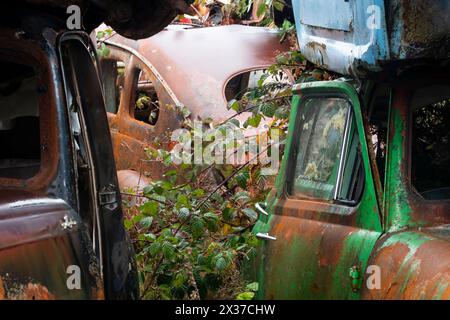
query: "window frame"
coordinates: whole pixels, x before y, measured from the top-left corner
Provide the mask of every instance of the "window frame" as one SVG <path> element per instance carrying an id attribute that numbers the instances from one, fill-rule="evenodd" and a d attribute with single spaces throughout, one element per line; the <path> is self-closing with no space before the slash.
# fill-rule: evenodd
<path id="1" fill-rule="evenodd" d="M 316 92 L 302 96 L 299 102 L 299 112 L 295 120 L 294 131 L 293 137 L 295 137 L 289 157 L 288 163 L 286 180 L 284 186 L 284 193 L 287 199 L 294 200 L 312 201 L 331 204 L 336 204 L 351 207 L 357 206 L 361 201 L 365 186 L 365 182 L 363 182 L 363 188 L 357 201 L 343 199 L 339 199 L 339 195 L 342 190 L 342 186 L 350 143 L 352 125 L 359 139 L 360 134 L 356 123 L 354 107 L 350 99 L 346 94 L 337 92 Z M 302 129 L 302 121 L 301 117 L 302 108 L 307 100 L 316 99 L 328 99 L 326 98 L 342 99 L 348 103 L 348 111 L 346 115 L 346 120 L 343 139 L 341 146 L 338 168 L 336 179 L 332 192 L 333 196 L 331 200 L 313 196 L 294 195 L 293 192 L 298 153 L 300 145 L 300 136 Z M 364 172 L 364 163 L 362 160 L 363 171 Z M 366 177 L 364 173 L 363 179 L 365 181 Z"/>
<path id="2" fill-rule="evenodd" d="M 40 167 L 37 173 L 32 177 L 25 179 L 0 177 L 0 189 L 7 188 L 35 190 L 46 190 L 51 183 L 55 179 L 58 170 L 59 150 L 57 139 L 59 132 L 55 95 L 55 84 L 52 75 L 53 71 L 50 62 L 52 56 L 42 51 L 42 48 L 35 43 L 30 41 L 18 44 L 16 43 L 17 39 L 10 41 L 8 47 L 0 49 L 0 55 L 3 61 L 6 61 L 19 64 L 25 64 L 35 70 L 38 81 L 37 87 L 45 89 L 38 92 L 39 125 L 40 137 Z M 33 55 L 29 53 L 33 51 Z"/>
<path id="3" fill-rule="evenodd" d="M 110 51 L 109 55 L 104 57 L 100 57 L 99 63 L 101 67 L 103 60 L 110 62 L 114 62 L 116 63 L 120 62 L 124 63 L 124 81 L 122 91 L 119 97 L 119 104 L 117 108 L 117 112 L 114 113 L 107 111 L 108 116 L 116 117 L 120 115 L 124 107 L 124 103 L 125 93 L 129 90 L 131 85 L 128 79 L 127 73 L 129 69 L 129 65 L 133 54 L 124 49 L 113 46 L 107 46 Z M 100 79 L 103 81 L 103 71 Z M 105 107 L 106 105 L 106 98 L 105 100 Z M 103 82 L 101 87 L 103 88 Z"/>
<path id="4" fill-rule="evenodd" d="M 127 114 L 132 120 L 144 125 L 151 127 L 155 127 L 158 123 L 160 114 L 163 107 L 161 100 L 161 94 L 158 89 L 158 84 L 155 83 L 161 80 L 154 74 L 149 69 L 145 63 L 137 57 L 133 56 L 126 68 L 130 68 L 130 72 L 129 75 L 131 75 L 130 79 L 129 88 L 130 92 L 129 97 L 129 106 Z M 155 124 L 151 124 L 147 122 L 136 119 L 135 114 L 135 107 L 137 99 L 137 94 L 139 87 L 139 80 L 142 73 L 145 73 L 147 77 L 149 77 L 153 83 L 158 100 L 158 117 Z"/>
<path id="5" fill-rule="evenodd" d="M 123 90 L 126 93 L 124 97 L 121 97 L 121 101 L 118 113 L 114 115 L 123 118 L 119 121 L 133 122 L 139 125 L 144 125 L 149 128 L 153 129 L 158 126 L 158 122 L 154 125 L 152 125 L 134 118 L 134 109 L 132 110 L 134 103 L 133 99 L 135 95 L 132 91 L 134 82 L 137 81 L 135 73 L 137 69 L 145 72 L 158 81 L 158 88 L 156 89 L 160 105 L 160 117 L 163 110 L 165 108 L 165 104 L 161 105 L 162 100 L 171 100 L 174 107 L 182 107 L 183 105 L 162 76 L 151 62 L 136 49 L 132 47 L 115 41 L 114 37 L 104 42 L 111 53 L 113 52 L 128 55 L 128 59 L 125 61 L 125 82 Z M 109 58 L 112 54 L 108 57 L 102 57 L 101 59 Z M 164 99 L 160 98 L 164 95 Z M 123 100 L 125 97 L 127 101 Z"/>

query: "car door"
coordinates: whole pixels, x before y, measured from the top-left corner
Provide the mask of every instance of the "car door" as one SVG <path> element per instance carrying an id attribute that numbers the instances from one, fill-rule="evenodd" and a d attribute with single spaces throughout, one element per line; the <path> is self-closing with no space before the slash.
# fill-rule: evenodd
<path id="1" fill-rule="evenodd" d="M 123 75 L 122 88 L 116 88 L 115 92 L 120 92 L 120 106 L 115 116 L 108 107 L 108 115 L 113 136 L 115 153 L 118 170 L 132 170 L 143 173 L 149 173 L 153 179 L 161 177 L 163 165 L 158 162 L 150 161 L 145 151 L 146 148 L 168 148 L 170 140 L 171 131 L 178 128 L 181 120 L 177 115 L 176 109 L 180 104 L 167 85 L 148 61 L 144 62 L 140 54 L 128 47 L 129 51 L 109 43 L 110 55 L 102 58 L 103 75 L 105 91 L 111 92 L 116 78 L 113 73 Z M 114 65 L 111 69 L 111 64 L 118 66 L 123 62 L 125 69 L 113 71 Z"/>
<path id="2" fill-rule="evenodd" d="M 267 211 L 260 207 L 260 219 L 253 230 L 260 240 L 253 271 L 260 285 L 259 298 L 270 299 L 358 299 L 366 274 L 367 262 L 374 246 L 382 231 L 382 227 L 377 199 L 373 181 L 360 105 L 356 91 L 350 84 L 342 81 L 308 83 L 295 86 L 289 131 L 285 154 L 275 188 L 267 199 Z"/>
<path id="3" fill-rule="evenodd" d="M 133 250 L 123 224 L 123 217 L 113 152 L 102 90 L 97 71 L 96 60 L 91 47 L 84 36 L 74 33 L 67 33 L 61 39 L 59 45 L 66 92 L 67 105 L 71 114 L 71 122 L 72 132 L 75 136 L 77 132 L 79 136 L 75 141 L 75 150 L 82 150 L 76 156 L 83 159 L 75 159 L 79 170 L 78 177 L 89 174 L 90 180 L 89 191 L 86 195 L 88 204 L 82 207 L 81 187 L 77 189 L 82 208 L 93 211 L 92 221 L 88 225 L 102 270 L 106 299 L 112 299 L 137 298 L 137 281 Z M 74 130 L 77 123 L 80 130 Z"/>
<path id="4" fill-rule="evenodd" d="M 0 106 L 0 293 L 0 299 L 26 300 L 59 299 L 104 299 L 103 285 L 90 237 L 83 222 L 90 218 L 89 212 L 80 213 L 74 196 L 73 169 L 69 133 L 66 129 L 67 115 L 61 98 L 62 88 L 57 56 L 52 41 L 54 33 L 50 31 L 41 36 L 37 27 L 37 33 L 32 37 L 25 39 L 14 37 L 14 32 L 9 31 L 0 51 L 0 62 L 5 75 L 1 81 L 1 87 L 10 89 L 6 96 L 3 91 Z"/>

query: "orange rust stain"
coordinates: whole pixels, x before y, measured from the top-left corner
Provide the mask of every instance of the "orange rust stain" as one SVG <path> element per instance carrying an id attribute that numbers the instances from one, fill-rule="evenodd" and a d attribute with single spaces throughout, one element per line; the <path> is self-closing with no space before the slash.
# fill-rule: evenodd
<path id="1" fill-rule="evenodd" d="M 0 277 L 0 300 L 4 300 L 5 298 L 5 290 L 3 285 L 3 281 Z"/>
<path id="2" fill-rule="evenodd" d="M 406 299 L 410 300 L 423 299 L 432 299 L 437 298 L 444 299 L 448 299 L 450 295 L 450 287 L 448 286 L 440 292 L 442 285 L 449 282 L 450 278 L 450 270 L 448 267 L 448 243 L 438 240 L 434 240 L 425 243 L 416 250 L 411 258 L 407 259 L 407 255 L 412 253 L 406 244 L 399 243 L 383 248 L 377 255 L 372 264 L 382 266 L 381 283 L 381 290 L 369 290 L 363 293 L 363 299 Z"/>
<path id="3" fill-rule="evenodd" d="M 383 248 L 377 255 L 375 260 L 370 263 L 373 265 L 383 266 L 381 269 L 381 290 L 365 290 L 362 295 L 363 299 L 373 299 L 377 300 L 384 299 L 398 299 L 399 297 L 401 284 L 404 280 L 403 275 L 399 275 L 396 271 L 400 270 L 402 264 L 409 252 L 409 248 L 403 244 L 399 244 Z"/>
<path id="4" fill-rule="evenodd" d="M 49 292 L 47 288 L 41 285 L 37 284 L 29 283 L 24 288 L 22 293 L 13 299 L 28 300 L 55 300 L 55 296 Z"/>
<path id="5" fill-rule="evenodd" d="M 24 284 L 14 284 L 12 288 L 7 289 L 2 278 L 0 278 L 0 300 L 56 300 L 56 297 L 48 291 L 46 287 L 39 284 L 32 283 Z"/>
<path id="6" fill-rule="evenodd" d="M 96 300 L 105 300 L 105 298 L 104 289 L 102 287 L 98 287 L 100 288 L 93 289 L 93 295 L 91 296 L 95 297 Z"/>

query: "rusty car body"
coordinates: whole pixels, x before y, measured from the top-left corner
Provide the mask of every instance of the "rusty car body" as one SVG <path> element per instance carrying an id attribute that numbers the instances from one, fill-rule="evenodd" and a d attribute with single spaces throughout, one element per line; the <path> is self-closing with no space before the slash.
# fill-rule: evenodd
<path id="1" fill-rule="evenodd" d="M 253 231 L 261 241 L 250 269 L 253 279 L 259 282 L 258 298 L 266 299 L 450 299 L 450 83 L 449 79 L 450 59 L 446 40 L 435 43 L 436 29 L 415 48 L 410 47 L 407 54 L 376 62 L 359 55 L 361 51 L 334 51 L 336 59 L 327 61 L 327 68 L 341 72 L 342 78 L 334 81 L 295 84 L 286 150 L 276 184 L 264 204 L 256 205 L 261 215 Z M 319 43 L 338 44 L 332 38 L 338 35 L 342 27 L 341 23 L 360 19 L 365 10 L 351 11 L 364 1 L 324 1 L 294 0 L 295 14 L 301 33 L 316 28 L 317 32 L 309 34 L 319 47 L 331 49 Z M 322 5 L 332 6 L 334 10 L 348 10 L 345 15 L 324 16 L 314 20 L 299 9 L 308 10 Z M 426 10 L 447 9 L 430 20 L 430 26 L 441 22 L 439 17 L 450 18 L 450 9 L 446 1 L 426 1 L 432 3 Z M 420 1 L 392 1 L 402 7 L 400 11 L 423 9 Z M 323 51 L 306 51 L 306 56 L 313 61 L 327 57 Z M 421 50 L 442 43 L 441 51 L 435 52 Z M 395 32 L 406 35 L 411 29 L 401 27 Z M 358 64 L 359 76 L 353 71 Z M 427 10 L 423 16 L 433 16 Z M 369 51 L 380 47 L 368 47 Z"/>
<path id="2" fill-rule="evenodd" d="M 154 179 L 161 178 L 164 166 L 161 162 L 149 161 L 144 149 L 161 147 L 169 149 L 168 145 L 171 131 L 180 128 L 183 120 L 177 111 L 185 106 L 189 111 L 191 119 L 212 119 L 218 123 L 234 115 L 234 111 L 228 108 L 228 102 L 249 85 L 249 77 L 273 64 L 277 55 L 289 49 L 287 45 L 280 43 L 278 32 L 267 28 L 252 27 L 236 25 L 206 28 L 193 28 L 189 26 L 172 25 L 154 36 L 143 40 L 135 41 L 116 35 L 109 36 L 104 42 L 108 49 L 108 54 L 101 59 L 107 103 L 108 117 L 113 141 L 115 157 L 120 181 L 147 181 L 147 177 Z M 152 98 L 153 108 L 148 108 L 146 114 L 135 107 L 141 93 L 145 93 Z M 157 116 L 153 121 L 149 121 L 149 114 L 157 110 Z M 123 187 L 136 186 L 123 183 Z M 245 119 L 246 114 L 241 114 L 241 118 Z"/>
<path id="3" fill-rule="evenodd" d="M 108 1 L 18 1 L 0 13 L 0 63 L 2 67 L 0 84 L 0 299 L 127 299 L 138 298 L 138 284 L 133 250 L 123 225 L 123 216 L 110 136 L 95 47 L 88 35 L 91 30 L 66 30 L 66 5 L 75 3 L 85 9 L 84 22 L 93 28 L 92 19 L 110 20 L 116 27 L 132 34 L 134 26 L 126 27 L 99 8 L 95 9 L 96 4 L 108 5 Z M 147 28 L 146 32 L 156 32 L 158 28 Z M 177 10 L 170 12 L 170 16 L 177 14 Z M 146 10 L 153 7 L 153 1 Z"/>

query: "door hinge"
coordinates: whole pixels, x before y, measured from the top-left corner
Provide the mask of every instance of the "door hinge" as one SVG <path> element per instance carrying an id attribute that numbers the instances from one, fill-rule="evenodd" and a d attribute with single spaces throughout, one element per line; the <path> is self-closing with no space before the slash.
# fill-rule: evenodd
<path id="1" fill-rule="evenodd" d="M 112 211 L 116 209 L 118 206 L 118 202 L 116 188 L 114 185 L 110 185 L 106 187 L 105 187 L 98 193 L 99 201 L 99 205 L 108 209 Z"/>

